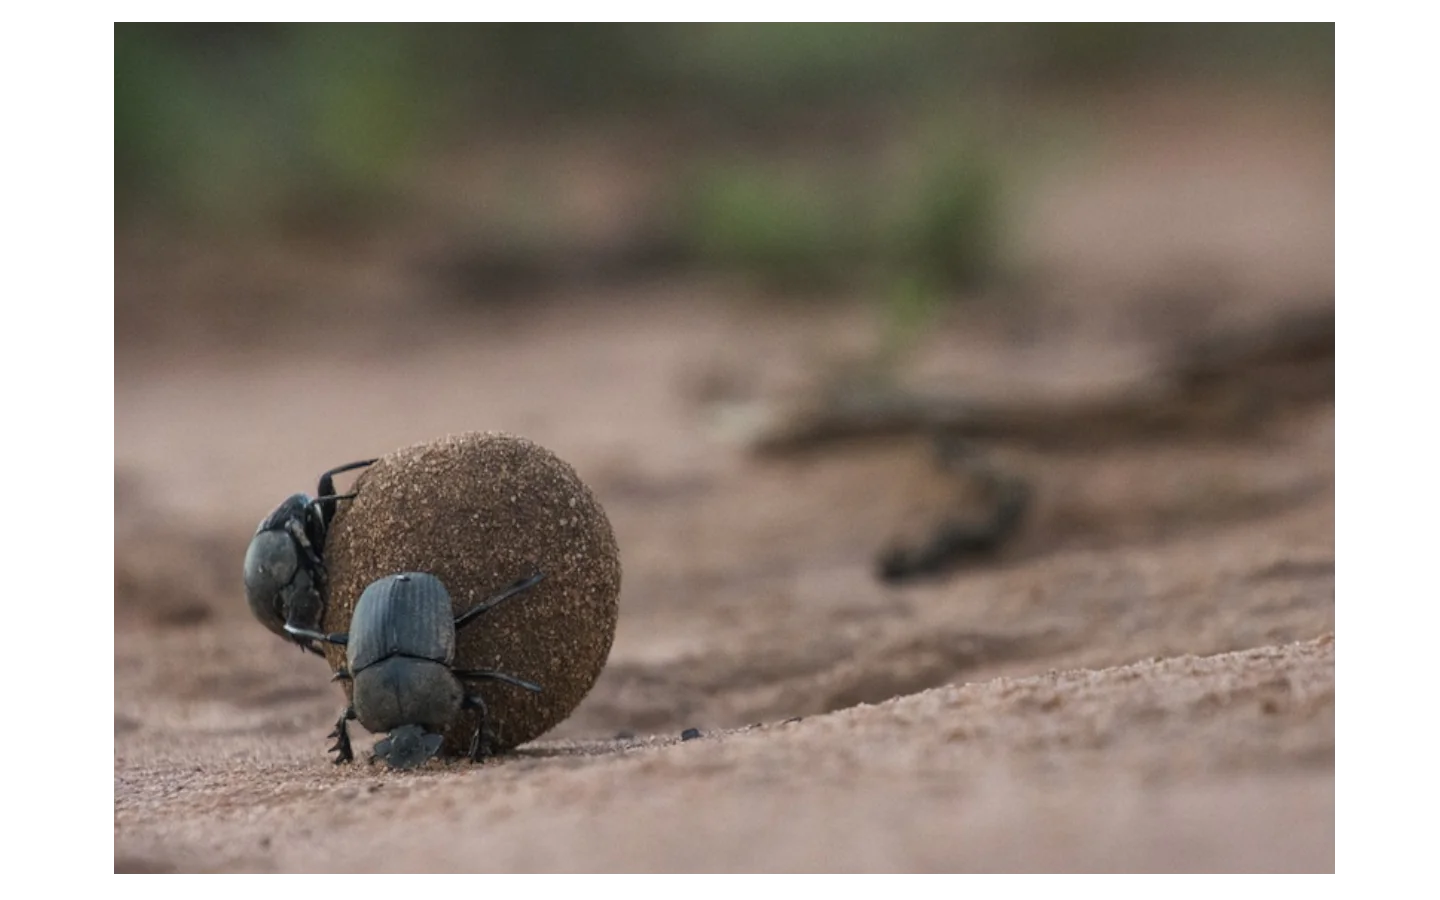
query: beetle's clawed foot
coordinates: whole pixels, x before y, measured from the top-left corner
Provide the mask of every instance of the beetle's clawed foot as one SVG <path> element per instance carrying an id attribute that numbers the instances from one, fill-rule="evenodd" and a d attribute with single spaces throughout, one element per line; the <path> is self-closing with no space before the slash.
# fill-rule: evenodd
<path id="1" fill-rule="evenodd" d="M 332 732 L 330 737 L 336 739 L 335 743 L 329 748 L 329 752 L 333 752 L 337 754 L 333 762 L 337 765 L 353 762 L 353 750 L 347 734 L 344 730 L 337 732 Z"/>

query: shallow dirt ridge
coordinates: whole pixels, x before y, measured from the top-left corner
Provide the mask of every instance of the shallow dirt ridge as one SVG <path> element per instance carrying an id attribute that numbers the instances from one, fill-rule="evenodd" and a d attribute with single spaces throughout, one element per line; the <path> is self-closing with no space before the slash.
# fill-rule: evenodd
<path id="1" fill-rule="evenodd" d="M 893 585 L 875 578 L 876 554 L 908 526 L 926 527 L 940 496 L 928 443 L 903 436 L 838 444 L 806 456 L 758 457 L 744 444 L 762 413 L 803 395 L 839 353 L 869 346 L 877 330 L 872 297 L 789 305 L 697 279 L 555 293 L 513 305 L 444 306 L 390 248 L 400 241 L 291 261 L 305 289 L 265 291 L 291 244 L 238 277 L 211 279 L 184 257 L 117 269 L 117 314 L 132 283 L 190 298 L 213 281 L 230 319 L 173 316 L 167 340 L 116 344 L 115 870 L 123 871 L 1331 871 L 1335 862 L 1335 422 L 1333 401 L 1290 403 L 1242 434 L 1194 434 L 1104 445 L 994 448 L 994 463 L 1028 481 L 1035 500 L 1014 540 L 983 566 Z M 1028 247 L 1054 264 L 1061 290 L 1033 305 L 959 307 L 915 348 L 906 377 L 985 397 L 1021 389 L 1053 398 L 1133 380 L 1164 348 L 1146 329 L 1180 315 L 1149 275 L 1169 272 L 1196 329 L 1268 319 L 1298 305 L 1328 303 L 1333 285 L 1333 144 L 1333 118 L 1290 128 L 1299 107 L 1271 105 L 1233 122 L 1208 108 L 1155 104 L 1153 121 L 1117 131 L 1096 171 L 1059 173 L 1024 212 Z M 260 518 L 329 467 L 479 429 L 521 435 L 565 461 L 603 507 L 625 568 L 613 644 L 569 616 L 604 618 L 620 572 L 583 573 L 611 552 L 607 542 L 571 546 L 570 482 L 513 505 L 498 480 L 466 494 L 507 525 L 474 559 L 447 543 L 469 539 L 400 491 L 426 468 L 405 450 L 358 480 L 360 496 L 338 522 L 333 566 L 344 598 L 392 567 L 443 568 L 460 604 L 512 582 L 540 559 L 563 561 L 541 593 L 508 601 L 475 626 L 485 664 L 566 688 L 560 669 L 503 636 L 534 628 L 604 668 L 567 684 L 573 710 L 543 735 L 481 765 L 442 760 L 403 774 L 363 763 L 370 739 L 357 730 L 357 764 L 333 766 L 324 739 L 346 701 L 326 661 L 279 640 L 249 616 L 240 577 L 245 548 Z M 317 282 L 355 304 L 240 351 L 226 338 L 251 295 L 297 304 Z M 507 735 L 544 728 L 547 715 L 495 685 L 485 700 L 537 719 L 505 721 Z M 1177 267 L 1189 248 L 1212 248 L 1229 281 L 1217 291 L 1211 269 Z M 391 526 L 420 533 L 387 544 Z M 602 530 L 581 514 L 580 534 Z"/>
<path id="2" fill-rule="evenodd" d="M 465 433 L 410 447 L 379 458 L 356 482 L 354 500 L 342 501 L 326 545 L 331 590 L 323 629 L 332 632 L 347 632 L 357 599 L 369 584 L 392 573 L 417 571 L 433 574 L 445 585 L 457 616 L 523 578 L 544 576 L 537 585 L 483 613 L 458 631 L 454 667 L 459 670 L 499 670 L 542 686 L 539 694 L 491 681 L 472 682 L 472 692 L 484 698 L 491 748 L 504 751 L 546 733 L 573 711 L 593 685 L 605 663 L 616 629 L 622 569 L 614 534 L 602 508 L 571 467 L 549 451 L 521 437 L 495 433 Z M 447 732 L 442 754 L 465 754 L 478 724 L 476 713 L 463 712 Z M 330 645 L 325 655 L 336 671 L 345 663 L 345 648 Z"/>

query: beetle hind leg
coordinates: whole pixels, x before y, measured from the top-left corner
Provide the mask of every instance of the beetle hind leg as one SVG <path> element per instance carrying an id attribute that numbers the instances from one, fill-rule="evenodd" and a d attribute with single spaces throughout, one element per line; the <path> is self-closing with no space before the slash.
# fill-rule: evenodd
<path id="1" fill-rule="evenodd" d="M 488 709 L 482 698 L 477 695 L 471 694 L 466 696 L 462 705 L 462 709 L 473 709 L 477 711 L 477 725 L 469 747 L 469 756 L 472 762 L 479 762 L 487 756 L 493 755 L 491 751 L 492 745 L 488 718 Z"/>
<path id="2" fill-rule="evenodd" d="M 494 595 L 478 603 L 455 619 L 455 626 L 457 630 L 500 603 L 533 587 L 542 581 L 545 577 L 545 573 L 538 573 L 518 581 Z"/>
<path id="3" fill-rule="evenodd" d="M 374 458 L 345 464 L 331 469 L 321 475 L 317 487 L 317 493 L 322 496 L 334 494 L 334 488 L 333 479 L 335 475 L 356 469 L 366 467 L 376 462 L 378 458 Z"/>
<path id="4" fill-rule="evenodd" d="M 335 494 L 334 476 L 341 473 L 368 466 L 374 463 L 377 459 L 370 459 L 350 463 L 331 469 L 321 475 L 317 488 L 317 497 L 311 503 L 319 513 L 322 527 L 327 530 L 335 514 L 337 501 L 344 499 L 352 499 L 358 495 L 354 492 L 347 494 Z"/>
<path id="5" fill-rule="evenodd" d="M 495 670 L 481 669 L 479 670 L 454 670 L 453 675 L 463 680 L 493 680 L 512 685 L 536 693 L 542 692 L 542 686 L 513 675 Z"/>
<path id="6" fill-rule="evenodd" d="M 461 708 L 478 710 L 479 721 L 470 745 L 470 758 L 474 761 L 480 761 L 483 757 L 491 755 L 488 722 L 488 710 L 482 698 L 477 694 L 467 694 Z M 513 675 L 495 670 L 456 670 L 452 673 L 458 678 L 464 680 L 493 680 L 519 687 L 532 692 L 542 692 L 541 686 Z"/>

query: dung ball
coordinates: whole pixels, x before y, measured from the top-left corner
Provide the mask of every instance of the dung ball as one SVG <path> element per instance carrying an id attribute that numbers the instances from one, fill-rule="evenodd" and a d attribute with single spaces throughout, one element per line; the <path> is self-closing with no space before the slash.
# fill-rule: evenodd
<path id="1" fill-rule="evenodd" d="M 325 544 L 329 584 L 323 631 L 347 632 L 358 597 L 375 580 L 402 571 L 429 572 L 445 584 L 456 616 L 524 578 L 543 573 L 543 581 L 474 618 L 457 632 L 455 669 L 494 669 L 541 685 L 540 694 L 489 679 L 466 684 L 487 706 L 491 750 L 504 751 L 536 738 L 564 720 L 589 692 L 606 662 L 617 624 L 621 569 L 615 536 L 603 509 L 572 467 L 550 451 L 526 439 L 502 433 L 470 432 L 408 447 L 380 458 L 354 482 L 355 499 L 340 502 Z M 466 754 L 479 714 L 462 710 L 445 734 L 441 755 Z M 326 658 L 336 672 L 345 662 L 345 647 L 326 645 Z"/>

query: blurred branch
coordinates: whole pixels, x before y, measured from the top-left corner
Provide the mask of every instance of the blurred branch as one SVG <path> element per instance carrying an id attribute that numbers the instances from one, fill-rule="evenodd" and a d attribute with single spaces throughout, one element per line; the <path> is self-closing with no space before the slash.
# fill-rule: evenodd
<path id="1" fill-rule="evenodd" d="M 1334 395 L 1334 304 L 1320 310 L 1309 310 L 1250 329 L 1216 335 L 1179 347 L 1170 364 L 1142 385 L 1087 401 L 1004 403 L 957 396 L 929 396 L 896 389 L 833 391 L 788 413 L 754 440 L 751 447 L 760 454 L 781 455 L 813 450 L 835 442 L 869 437 L 943 433 L 957 438 L 1011 442 L 1042 448 L 1161 438 L 1184 434 L 1246 433 L 1283 406 L 1331 401 Z"/>

